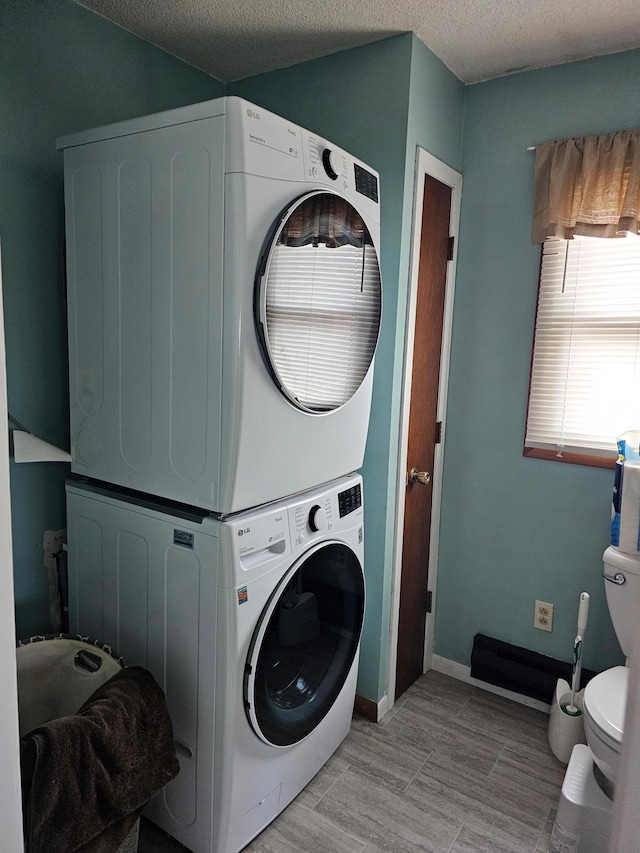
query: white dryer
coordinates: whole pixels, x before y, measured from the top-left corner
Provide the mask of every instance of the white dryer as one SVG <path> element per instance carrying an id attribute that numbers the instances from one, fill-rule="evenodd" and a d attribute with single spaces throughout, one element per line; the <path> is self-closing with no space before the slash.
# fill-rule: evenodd
<path id="1" fill-rule="evenodd" d="M 355 694 L 359 642 L 364 611 L 362 478 L 353 474 L 297 497 L 225 519 L 139 501 L 133 504 L 94 486 L 69 482 L 67 490 L 71 630 L 109 639 L 128 664 L 147 665 L 166 692 L 182 771 L 152 803 L 147 816 L 195 853 L 237 853 L 288 805 L 330 757 L 349 730 Z"/>
<path id="2" fill-rule="evenodd" d="M 374 355 L 382 316 L 379 253 L 379 182 L 377 172 L 326 140 L 239 98 L 228 97 L 64 137 L 57 144 L 64 150 L 68 288 L 72 470 L 78 474 L 225 514 L 242 510 L 316 486 L 362 466 L 369 419 Z"/>

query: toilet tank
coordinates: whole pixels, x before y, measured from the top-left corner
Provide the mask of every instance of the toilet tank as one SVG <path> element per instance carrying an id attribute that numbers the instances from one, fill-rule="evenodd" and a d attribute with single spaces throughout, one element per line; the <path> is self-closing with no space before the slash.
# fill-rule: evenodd
<path id="1" fill-rule="evenodd" d="M 619 643 L 624 654 L 628 657 L 630 653 L 633 639 L 633 632 L 640 606 L 640 554 L 634 555 L 623 552 L 610 545 L 605 551 L 603 556 L 606 598 L 610 615 Z"/>

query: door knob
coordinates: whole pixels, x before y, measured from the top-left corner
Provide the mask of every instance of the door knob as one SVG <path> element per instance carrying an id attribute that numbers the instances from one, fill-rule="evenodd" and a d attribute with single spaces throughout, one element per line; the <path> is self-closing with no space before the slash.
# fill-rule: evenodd
<path id="1" fill-rule="evenodd" d="M 414 467 L 411 470 L 409 474 L 409 483 L 413 485 L 416 481 L 422 484 L 429 484 L 431 480 L 431 476 L 429 472 L 421 471 Z"/>

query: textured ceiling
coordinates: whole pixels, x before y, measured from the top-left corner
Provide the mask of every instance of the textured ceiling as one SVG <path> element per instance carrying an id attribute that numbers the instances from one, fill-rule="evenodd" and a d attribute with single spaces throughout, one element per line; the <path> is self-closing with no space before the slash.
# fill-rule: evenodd
<path id="1" fill-rule="evenodd" d="M 548 66 L 604 54 L 640 47 L 640 0 L 432 0 L 309 0 L 98 0 L 76 0 L 83 5 L 224 82 L 232 81 L 373 41 L 397 33 L 412 30 L 465 84 L 485 80 L 518 70 Z"/>

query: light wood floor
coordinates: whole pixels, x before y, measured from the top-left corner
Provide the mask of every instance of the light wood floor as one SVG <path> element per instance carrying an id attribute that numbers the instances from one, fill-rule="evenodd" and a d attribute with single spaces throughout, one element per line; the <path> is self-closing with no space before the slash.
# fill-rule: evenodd
<path id="1" fill-rule="evenodd" d="M 354 716 L 351 732 L 333 757 L 287 809 L 245 849 L 247 853 L 487 853 L 546 853 L 565 768 L 550 752 L 547 741 L 547 715 L 431 671 L 414 684 L 378 725 Z M 185 849 L 149 823 L 143 822 L 139 853 L 182 853 Z"/>

